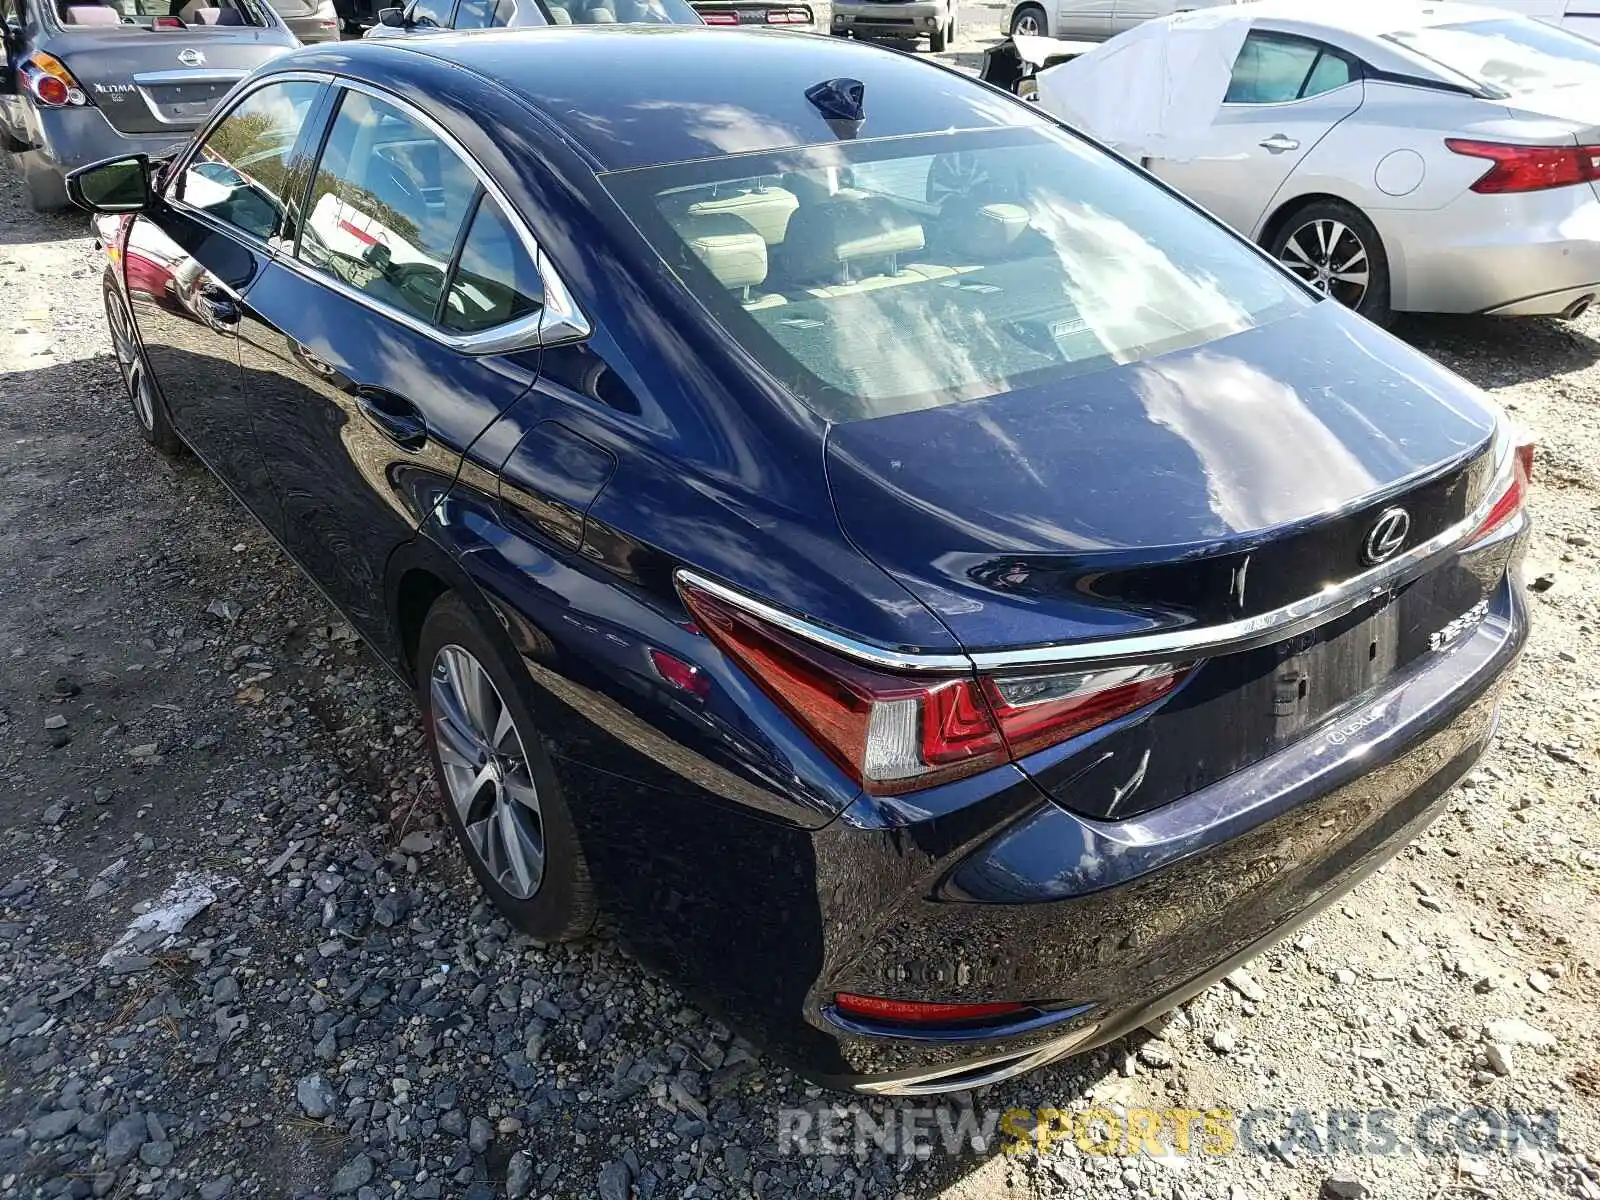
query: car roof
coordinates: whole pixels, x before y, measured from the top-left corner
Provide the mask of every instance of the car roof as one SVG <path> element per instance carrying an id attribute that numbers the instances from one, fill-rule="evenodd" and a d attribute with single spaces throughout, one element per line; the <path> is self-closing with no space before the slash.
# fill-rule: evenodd
<path id="1" fill-rule="evenodd" d="M 1039 123 L 1041 119 L 1019 102 L 970 79 L 900 53 L 846 40 L 794 32 L 716 29 L 699 26 L 618 26 L 565 26 L 344 43 L 348 65 L 379 81 L 382 64 L 362 60 L 398 50 L 429 57 L 493 81 L 551 120 L 604 171 L 833 142 L 840 138 L 892 136 Z M 828 121 L 804 93 L 814 85 L 843 77 L 863 83 L 865 119 L 857 125 Z"/>
<path id="2" fill-rule="evenodd" d="M 1420 0 L 1339 0 L 1339 4 L 1330 4 L 1325 0 L 1253 0 L 1228 12 L 1244 20 L 1296 21 L 1374 38 L 1403 30 L 1520 15 L 1483 4 Z"/>

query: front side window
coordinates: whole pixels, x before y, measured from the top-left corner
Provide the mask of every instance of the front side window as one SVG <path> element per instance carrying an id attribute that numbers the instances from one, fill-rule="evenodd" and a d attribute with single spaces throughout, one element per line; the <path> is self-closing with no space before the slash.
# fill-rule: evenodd
<path id="1" fill-rule="evenodd" d="M 409 11 L 408 20 L 412 26 L 423 28 L 442 28 L 448 26 L 452 8 L 448 2 L 436 3 L 432 0 L 416 0 Z"/>
<path id="2" fill-rule="evenodd" d="M 256 238 L 292 237 L 294 224 L 289 179 L 291 154 L 310 110 L 323 85 L 315 81 L 293 80 L 263 86 L 247 94 L 209 134 L 176 182 L 176 197 L 190 207 L 204 212 Z"/>
<path id="3" fill-rule="evenodd" d="M 1224 102 L 1234 104 L 1264 104 L 1285 103 L 1326 92 L 1351 82 L 1353 74 L 1350 62 L 1343 57 L 1313 42 L 1252 32 L 1246 39 L 1234 64 Z"/>
<path id="4" fill-rule="evenodd" d="M 496 4 L 496 0 L 460 0 L 455 12 L 454 27 L 458 29 L 476 29 L 490 27 L 493 23 Z"/>
<path id="5" fill-rule="evenodd" d="M 1028 388 L 1198 345 L 1278 319 L 1315 301 L 1215 222 L 1143 179 L 1114 157 L 1059 131 L 1021 128 L 845 142 L 765 155 L 742 155 L 612 173 L 602 180 L 689 292 L 776 378 L 825 418 L 844 421 L 948 404 Z"/>
<path id="6" fill-rule="evenodd" d="M 464 240 L 456 269 L 451 279 L 442 312 L 441 324 L 452 332 L 468 334 L 486 330 L 536 313 L 542 305 L 542 286 L 536 265 L 497 202 L 485 193 Z"/>
<path id="7" fill-rule="evenodd" d="M 1389 33 L 1388 39 L 1435 63 L 1501 95 L 1512 96 L 1558 89 L 1600 90 L 1600 45 L 1538 21 L 1516 17 L 1500 17 Z"/>
<path id="8" fill-rule="evenodd" d="M 422 321 L 435 322 L 458 237 L 477 197 L 478 181 L 466 163 L 434 134 L 395 105 L 356 91 L 345 91 L 314 176 L 309 208 L 297 252 L 302 261 L 381 303 Z"/>

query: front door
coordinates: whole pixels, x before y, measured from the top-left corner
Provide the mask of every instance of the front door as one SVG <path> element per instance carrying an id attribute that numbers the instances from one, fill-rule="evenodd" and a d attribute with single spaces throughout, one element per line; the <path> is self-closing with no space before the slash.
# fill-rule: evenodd
<path id="1" fill-rule="evenodd" d="M 298 78 L 272 83 L 244 95 L 187 159 L 179 161 L 164 184 L 162 202 L 135 218 L 123 254 L 134 314 L 153 374 L 179 434 L 270 528 L 274 498 L 255 447 L 249 395 L 240 376 L 238 337 L 245 298 L 259 282 L 284 228 L 289 165 L 310 108 L 325 84 Z"/>
<path id="2" fill-rule="evenodd" d="M 1309 152 L 1332 128 L 1359 109 L 1364 91 L 1353 62 L 1338 52 L 1312 40 L 1256 31 L 1247 37 L 1236 60 L 1226 97 L 1209 129 L 1200 136 L 1198 144 L 1173 157 L 1151 159 L 1149 169 L 1242 233 L 1253 238 L 1280 188 Z"/>
<path id="3" fill-rule="evenodd" d="M 1066 39 L 1103 40 L 1111 35 L 1115 0 L 1058 0 L 1056 36 Z"/>
<path id="4" fill-rule="evenodd" d="M 400 102 L 354 89 L 342 91 L 312 183 L 294 254 L 270 265 L 243 305 L 240 339 L 245 378 L 254 397 L 256 435 L 283 512 L 282 541 L 360 630 L 384 649 L 389 628 L 382 584 L 389 555 L 408 539 L 454 481 L 464 451 L 483 430 L 533 384 L 538 371 L 537 328 L 542 294 L 532 255 L 514 223 L 460 154 Z"/>

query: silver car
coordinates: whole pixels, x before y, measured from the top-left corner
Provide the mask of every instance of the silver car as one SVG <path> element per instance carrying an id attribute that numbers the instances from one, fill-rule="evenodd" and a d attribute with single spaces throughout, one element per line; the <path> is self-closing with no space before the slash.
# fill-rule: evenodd
<path id="1" fill-rule="evenodd" d="M 339 40 L 340 22 L 333 0 L 270 0 L 271 6 L 302 44 L 310 44 Z"/>
<path id="2" fill-rule="evenodd" d="M 943 52 L 956 37 L 956 0 L 833 0 L 831 32 L 836 36 L 855 36 L 861 38 L 901 41 L 927 37 L 931 53 Z"/>
<path id="3" fill-rule="evenodd" d="M 139 153 L 160 157 L 185 142 L 232 86 L 255 66 L 297 45 L 293 33 L 263 0 L 118 0 L 114 3 L 70 0 L 0 0 L 6 62 L 0 80 L 0 139 L 26 184 L 29 201 L 37 211 L 66 207 L 65 173 L 103 158 Z"/>
<path id="4" fill-rule="evenodd" d="M 1470 4 L 1351 0 L 1336 8 L 1318 0 L 1262 0 L 1236 8 L 1188 14 L 1143 26 L 1036 77 L 1040 105 L 1135 160 L 1259 244 L 1307 283 L 1381 323 L 1394 311 L 1577 316 L 1600 294 L 1600 45 L 1538 21 Z"/>
<path id="5" fill-rule="evenodd" d="M 1009 9 L 1004 28 L 1005 33 L 1093 41 L 1105 40 L 1144 22 L 1181 12 L 1220 5 L 1231 5 L 1241 0 L 1019 0 Z"/>

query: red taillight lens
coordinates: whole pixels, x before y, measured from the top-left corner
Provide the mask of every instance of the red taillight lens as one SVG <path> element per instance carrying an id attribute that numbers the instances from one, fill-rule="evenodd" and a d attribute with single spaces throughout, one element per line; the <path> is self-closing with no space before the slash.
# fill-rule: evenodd
<path id="1" fill-rule="evenodd" d="M 1076 673 L 986 679 L 985 686 L 991 706 L 1013 755 L 1020 757 L 1112 721 L 1171 693 L 1192 670 L 1186 665 L 1163 663 Z"/>
<path id="2" fill-rule="evenodd" d="M 701 629 L 781 708 L 798 722 L 851 778 L 872 795 L 897 794 L 963 778 L 1056 743 L 1127 714 L 1171 692 L 1191 668 L 1172 664 L 1003 678 L 898 674 L 866 667 L 792 635 L 688 583 L 682 596 Z"/>
<path id="3" fill-rule="evenodd" d="M 1528 485 L 1532 470 L 1535 448 L 1535 442 L 1522 438 L 1513 447 L 1513 467 L 1510 480 L 1484 519 L 1466 542 L 1468 546 L 1485 539 L 1506 525 L 1520 514 L 1526 505 Z"/>
<path id="4" fill-rule="evenodd" d="M 76 79 L 61 60 L 46 52 L 36 51 L 23 60 L 19 66 L 19 71 L 28 91 L 40 106 L 52 108 L 89 105 L 90 101 Z"/>
<path id="5" fill-rule="evenodd" d="M 710 679 L 701 669 L 657 648 L 650 648 L 649 655 L 655 672 L 663 681 L 677 689 L 704 698 L 710 691 Z"/>
<path id="6" fill-rule="evenodd" d="M 808 23 L 809 19 L 803 11 L 795 10 L 782 10 L 774 9 L 767 12 L 766 19 L 768 24 L 801 24 Z"/>
<path id="7" fill-rule="evenodd" d="M 1000 1017 L 1026 1014 L 1034 1009 L 1031 1005 L 1007 1002 L 960 1004 L 895 1000 L 849 993 L 837 993 L 834 998 L 836 1008 L 843 1014 L 868 1020 L 921 1025 L 935 1025 L 994 1019 Z"/>
<path id="8" fill-rule="evenodd" d="M 188 26 L 180 17 L 169 15 L 153 17 L 152 29 L 184 29 Z"/>
<path id="9" fill-rule="evenodd" d="M 1486 194 L 1521 193 L 1562 187 L 1600 180 L 1600 146 L 1532 146 L 1450 138 L 1446 140 L 1446 147 L 1456 154 L 1488 160 L 1492 165 L 1470 188 L 1475 192 Z"/>
<path id="10" fill-rule="evenodd" d="M 701 14 L 705 25 L 738 25 L 738 18 L 736 14 L 730 13 L 713 12 Z"/>

